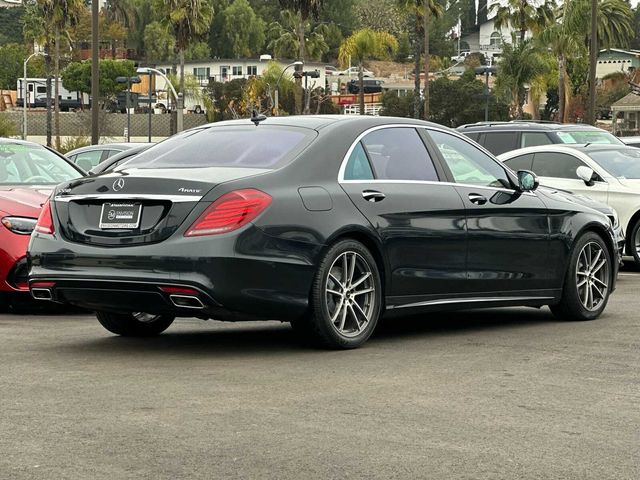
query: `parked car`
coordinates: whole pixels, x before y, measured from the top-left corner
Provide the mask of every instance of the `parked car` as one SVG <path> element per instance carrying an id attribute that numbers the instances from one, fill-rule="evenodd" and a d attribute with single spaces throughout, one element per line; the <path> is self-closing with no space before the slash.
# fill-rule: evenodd
<path id="1" fill-rule="evenodd" d="M 363 80 L 363 85 L 364 93 L 378 93 L 382 92 L 382 87 L 384 82 L 380 80 L 370 79 Z M 355 79 L 348 82 L 347 87 L 347 92 L 354 94 L 358 94 L 360 89 L 359 86 L 359 80 Z"/>
<path id="2" fill-rule="evenodd" d="M 325 68 L 325 76 L 338 75 L 338 70 L 335 66 L 327 65 L 323 68 Z"/>
<path id="3" fill-rule="evenodd" d="M 620 223 L 626 234 L 625 252 L 628 256 L 632 256 L 637 265 L 640 265 L 640 150 L 635 148 L 622 145 L 592 145 L 576 146 L 551 145 L 525 148 L 500 155 L 499 159 L 513 169 L 526 169 L 535 172 L 543 185 L 564 189 L 573 193 L 585 195 L 607 204 L 617 211 Z"/>
<path id="4" fill-rule="evenodd" d="M 600 316 L 615 286 L 618 264 L 613 230 L 605 214 L 537 188 L 537 177 L 523 170 L 515 174 L 463 135 L 439 125 L 405 118 L 354 116 L 291 116 L 220 122 L 177 135 L 145 151 L 110 173 L 59 185 L 47 205 L 31 240 L 29 282 L 33 297 L 93 308 L 101 325 L 115 334 L 133 336 L 156 335 L 181 316 L 226 320 L 271 319 L 290 321 L 295 329 L 329 348 L 353 348 L 365 343 L 381 316 L 446 308 L 549 305 L 558 318 L 584 320 Z"/>
<path id="5" fill-rule="evenodd" d="M 150 145 L 146 143 L 139 143 L 132 142 L 128 143 L 117 143 L 94 145 L 79 148 L 66 153 L 66 157 L 85 171 L 89 171 L 111 156 L 126 150 L 142 145 Z"/>
<path id="6" fill-rule="evenodd" d="M 509 122 L 480 122 L 473 124 L 462 125 L 456 129 L 481 145 L 495 155 L 526 147 L 551 144 L 584 144 L 589 143 L 622 145 L 621 139 L 606 131 L 589 125 L 579 124 L 561 124 L 553 122 L 535 121 L 511 121 Z"/>
<path id="7" fill-rule="evenodd" d="M 37 219 L 45 202 L 56 184 L 83 176 L 81 170 L 61 156 L 42 146 L 33 143 L 4 138 L 0 138 L 0 220 L 2 224 L 0 228 L 0 310 L 6 310 L 11 303 L 21 296 L 28 298 L 27 267 L 26 253 L 31 234 L 36 225 Z"/>
<path id="8" fill-rule="evenodd" d="M 359 74 L 359 67 L 351 67 L 339 72 L 338 70 L 337 75 L 342 76 L 358 76 Z M 363 76 L 366 77 L 373 77 L 374 73 L 366 69 L 363 69 Z"/>
<path id="9" fill-rule="evenodd" d="M 619 138 L 625 145 L 638 148 L 640 147 L 640 136 L 628 136 L 626 137 L 619 137 Z"/>
<path id="10" fill-rule="evenodd" d="M 151 147 L 154 143 L 149 143 L 147 144 L 142 144 L 116 154 L 106 159 L 88 172 L 95 175 L 110 171 L 130 160 L 136 155 L 146 150 Z"/>

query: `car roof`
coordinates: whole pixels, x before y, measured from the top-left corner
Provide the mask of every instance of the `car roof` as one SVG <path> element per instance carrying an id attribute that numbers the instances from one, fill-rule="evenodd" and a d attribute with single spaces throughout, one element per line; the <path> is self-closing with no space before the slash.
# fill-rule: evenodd
<path id="1" fill-rule="evenodd" d="M 467 124 L 457 127 L 457 130 L 464 133 L 475 131 L 540 131 L 575 131 L 580 130 L 587 131 L 602 130 L 594 126 L 583 124 L 563 124 L 555 122 L 539 121 L 506 121 L 502 122 L 479 122 L 471 124 Z"/>
<path id="2" fill-rule="evenodd" d="M 544 145 L 528 147 L 509 151 L 498 155 L 498 159 L 510 159 L 514 157 L 531 153 L 546 152 L 550 151 L 555 152 L 562 152 L 570 154 L 574 153 L 577 151 L 586 154 L 593 152 L 604 151 L 637 151 L 637 148 L 625 145 L 605 144 L 550 144 L 548 145 Z"/>
<path id="3" fill-rule="evenodd" d="M 34 146 L 43 147 L 43 145 L 33 142 L 16 139 L 4 137 L 0 137 L 0 144 L 17 144 L 29 146 Z"/>
<path id="4" fill-rule="evenodd" d="M 148 145 L 147 143 L 137 142 L 130 142 L 128 143 L 117 143 L 99 144 L 82 147 L 69 151 L 64 155 L 74 155 L 85 152 L 99 150 L 126 150 L 138 146 L 144 145 Z"/>
<path id="5" fill-rule="evenodd" d="M 381 116 L 357 115 L 297 115 L 299 116 L 268 117 L 260 123 L 260 126 L 264 125 L 300 127 L 319 130 L 329 126 L 362 127 L 366 128 L 391 124 L 403 124 L 425 126 L 430 126 L 440 129 L 448 129 L 439 124 L 409 118 Z M 253 125 L 250 119 L 242 119 L 240 120 L 232 120 L 212 123 L 193 129 L 196 130 L 203 128 L 217 128 L 227 126 L 244 126 Z"/>

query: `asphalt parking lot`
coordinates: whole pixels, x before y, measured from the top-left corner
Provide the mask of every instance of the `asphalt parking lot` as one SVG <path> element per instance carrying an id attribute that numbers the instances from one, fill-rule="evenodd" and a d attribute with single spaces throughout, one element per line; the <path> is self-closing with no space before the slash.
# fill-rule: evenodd
<path id="1" fill-rule="evenodd" d="M 432 315 L 386 322 L 363 349 L 344 352 L 313 351 L 297 343 L 288 325 L 274 322 L 238 324 L 184 320 L 176 322 L 164 335 L 153 339 L 125 339 L 111 336 L 90 315 L 0 315 L 0 479 L 79 479 L 360 478 L 638 479 L 640 470 L 640 273 L 626 271 L 622 275 L 604 316 L 595 322 L 565 323 L 554 320 L 549 311 L 522 308 Z"/>

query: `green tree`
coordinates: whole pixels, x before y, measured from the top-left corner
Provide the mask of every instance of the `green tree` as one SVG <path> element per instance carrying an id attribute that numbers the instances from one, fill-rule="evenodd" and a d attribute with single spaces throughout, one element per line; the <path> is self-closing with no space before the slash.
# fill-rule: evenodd
<path id="1" fill-rule="evenodd" d="M 396 38 L 390 34 L 385 32 L 379 32 L 366 28 L 355 32 L 346 39 L 340 48 L 339 55 L 339 60 L 342 65 L 346 65 L 351 61 L 355 60 L 359 68 L 359 107 L 361 116 L 365 114 L 364 97 L 364 74 L 363 76 L 364 62 L 367 59 L 386 59 L 392 56 L 398 48 L 398 43 Z"/>
<path id="2" fill-rule="evenodd" d="M 309 21 L 304 24 L 304 55 L 300 57 L 300 41 L 298 33 L 299 23 L 299 16 L 294 12 L 286 10 L 281 13 L 281 22 L 271 22 L 268 28 L 268 34 L 269 42 L 267 47 L 273 54 L 275 58 L 302 58 L 319 60 L 330 48 L 326 41 L 324 35 L 329 28 L 325 25 L 320 25 L 312 30 L 311 25 Z"/>
<path id="3" fill-rule="evenodd" d="M 185 60 L 197 60 L 206 59 L 211 57 L 211 50 L 209 46 L 206 42 L 201 41 L 195 42 L 189 45 L 185 52 Z"/>
<path id="4" fill-rule="evenodd" d="M 0 45 L 10 43 L 19 43 L 22 39 L 22 19 L 25 12 L 24 7 L 13 7 L 11 8 L 0 8 Z"/>
<path id="5" fill-rule="evenodd" d="M 155 21 L 146 26 L 144 30 L 144 50 L 147 61 L 155 60 L 158 61 L 165 61 L 173 57 L 175 46 L 175 38 L 169 30 L 167 26 L 157 21 Z"/>
<path id="6" fill-rule="evenodd" d="M 185 52 L 189 45 L 203 39 L 211 26 L 214 12 L 211 0 L 154 0 L 154 9 L 158 12 L 162 12 L 162 20 L 173 31 L 180 60 L 180 91 L 184 93 L 184 74 Z"/>
<path id="7" fill-rule="evenodd" d="M 224 23 L 222 34 L 223 39 L 229 46 L 235 58 L 248 57 L 252 56 L 260 51 L 265 41 L 265 24 L 263 20 L 257 16 L 247 0 L 234 0 L 232 4 L 223 11 Z"/>
<path id="8" fill-rule="evenodd" d="M 507 94 L 510 100 L 511 105 L 515 107 L 515 117 L 521 120 L 524 116 L 523 107 L 526 95 L 526 87 L 535 78 L 539 75 L 543 74 L 546 66 L 534 44 L 531 40 L 526 40 L 516 43 L 516 39 L 512 38 L 514 44 L 504 43 L 501 59 L 498 65 L 498 69 L 496 81 L 496 88 Z"/>
<path id="9" fill-rule="evenodd" d="M 53 54 L 54 68 L 54 78 L 60 79 L 60 46 L 62 42 L 61 34 L 65 32 L 66 28 L 76 23 L 81 12 L 86 6 L 83 0 L 37 0 L 40 12 L 45 21 L 53 30 L 54 56 Z M 54 128 L 56 149 L 60 149 L 60 122 L 59 89 L 60 81 L 54 82 Z"/>
<path id="10" fill-rule="evenodd" d="M 579 33 L 567 25 L 565 14 L 558 21 L 549 26 L 541 32 L 537 40 L 541 47 L 545 49 L 555 57 L 557 62 L 558 81 L 558 104 L 559 112 L 558 117 L 561 122 L 566 122 L 567 118 L 566 114 L 570 91 L 569 86 L 569 77 L 567 73 L 567 66 L 570 59 L 579 56 L 586 54 L 586 49 L 582 43 Z M 570 2 L 568 1 L 564 5 L 565 12 Z"/>
<path id="11" fill-rule="evenodd" d="M 519 41 L 523 43 L 527 31 L 531 31 L 535 34 L 541 31 L 548 25 L 554 21 L 554 3 L 550 0 L 548 0 L 541 4 L 533 0 L 507 0 L 507 3 L 499 2 L 495 3 L 490 7 L 490 11 L 495 12 L 494 24 L 497 30 L 508 27 L 519 32 Z"/>
<path id="12" fill-rule="evenodd" d="M 99 93 L 101 100 L 114 99 L 118 93 L 126 90 L 126 84 L 121 84 L 116 81 L 118 76 L 135 76 L 136 70 L 134 62 L 127 60 L 122 61 L 114 60 L 100 60 L 99 65 L 99 72 L 100 78 Z M 90 94 L 91 90 L 91 61 L 85 61 L 83 62 L 71 62 L 63 71 L 61 77 L 64 88 L 70 91 L 75 91 L 83 93 Z"/>
<path id="13" fill-rule="evenodd" d="M 319 14 L 325 0 L 278 0 L 283 9 L 293 11 L 297 16 L 297 20 L 298 52 L 298 59 L 303 60 L 304 62 L 306 50 L 305 46 L 305 26 L 310 19 L 314 18 L 318 18 Z"/>
<path id="14" fill-rule="evenodd" d="M 0 58 L 3 60 L 0 63 L 0 89 L 7 89 L 12 90 L 16 89 L 18 79 L 22 78 L 23 74 L 23 63 L 29 54 L 28 50 L 24 45 L 12 43 L 0 46 Z M 43 75 L 42 62 L 37 62 L 34 57 L 28 64 L 27 73 L 28 77 L 37 77 Z"/>

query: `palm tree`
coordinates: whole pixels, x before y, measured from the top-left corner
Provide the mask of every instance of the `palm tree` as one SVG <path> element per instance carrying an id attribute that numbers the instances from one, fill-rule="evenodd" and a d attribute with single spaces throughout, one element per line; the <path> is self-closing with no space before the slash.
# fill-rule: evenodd
<path id="1" fill-rule="evenodd" d="M 268 27 L 268 36 L 271 39 L 266 47 L 273 52 L 274 58 L 296 58 L 300 53 L 300 38 L 298 34 L 299 24 L 299 14 L 289 10 L 285 10 L 281 12 L 281 22 L 272 22 Z M 304 34 L 304 56 L 299 58 L 315 59 L 319 60 L 330 48 L 326 41 L 324 33 L 326 33 L 327 27 L 323 23 L 312 30 L 310 21 L 308 21 L 303 24 Z"/>
<path id="2" fill-rule="evenodd" d="M 414 66 L 415 81 L 414 88 L 414 118 L 418 118 L 420 109 L 420 55 L 421 47 L 419 39 L 423 35 L 424 41 L 425 86 L 424 93 L 424 118 L 427 119 L 429 114 L 429 100 L 428 79 L 430 59 L 429 44 L 429 29 L 431 16 L 438 18 L 442 16 L 444 12 L 443 6 L 437 0 L 397 0 L 398 5 L 406 11 L 413 15 L 415 20 L 414 29 L 415 38 L 414 53 L 414 57 L 415 61 Z M 425 9 L 427 1 L 429 8 Z"/>
<path id="3" fill-rule="evenodd" d="M 356 32 L 346 39 L 340 47 L 339 52 L 339 62 L 343 65 L 349 64 L 349 58 L 357 60 L 359 71 L 358 77 L 359 81 L 359 108 L 361 116 L 365 114 L 364 99 L 364 60 L 368 58 L 376 58 L 381 59 L 388 58 L 398 49 L 398 43 L 396 38 L 389 33 L 373 31 L 367 27 Z"/>
<path id="4" fill-rule="evenodd" d="M 633 13 L 628 3 L 623 0 L 599 0 L 597 4 L 597 22 L 598 44 L 605 47 L 625 47 L 635 34 L 633 27 Z M 586 46 L 590 38 L 591 0 L 569 0 L 563 10 L 562 20 L 568 27 L 582 35 Z"/>
<path id="5" fill-rule="evenodd" d="M 309 20 L 311 18 L 317 18 L 324 3 L 324 0 L 279 0 L 279 4 L 283 9 L 291 11 L 298 15 L 298 23 L 297 27 L 299 54 L 297 59 L 304 61 L 306 52 L 305 43 L 305 25 Z"/>
<path id="6" fill-rule="evenodd" d="M 49 26 L 53 26 L 54 58 L 54 76 L 56 80 L 54 86 L 54 125 L 55 143 L 56 149 L 60 150 L 60 109 L 59 105 L 60 65 L 60 52 L 61 34 L 67 27 L 76 23 L 82 10 L 87 8 L 83 0 L 38 0 L 38 5 L 43 17 Z"/>
<path id="7" fill-rule="evenodd" d="M 545 71 L 545 64 L 531 39 L 517 42 L 514 34 L 513 44 L 508 43 L 504 44 L 501 59 L 498 65 L 498 69 L 496 81 L 496 89 L 508 92 L 511 100 L 511 104 L 515 107 L 516 118 L 521 119 L 524 117 L 523 107 L 526 95 L 526 86 Z"/>
<path id="8" fill-rule="evenodd" d="M 548 25 L 552 23 L 554 19 L 554 4 L 552 0 L 546 0 L 544 3 L 540 4 L 534 0 L 507 0 L 507 3 L 499 2 L 495 3 L 490 7 L 490 11 L 495 12 L 494 25 L 497 30 L 508 27 L 519 32 L 519 41 L 523 42 L 525 39 L 526 32 L 530 30 L 534 33 L 539 33 Z M 572 0 L 565 0 L 568 2 Z"/>
<path id="9" fill-rule="evenodd" d="M 571 1 L 567 0 L 562 8 L 559 19 L 554 23 L 541 32 L 537 40 L 542 48 L 546 48 L 556 59 L 557 63 L 558 75 L 559 119 L 562 123 L 566 121 L 566 109 L 570 96 L 568 87 L 570 81 L 567 72 L 567 63 L 570 58 L 585 54 L 586 50 L 584 46 L 581 42 L 580 33 L 569 27 L 566 14 L 568 9 L 571 8 Z"/>
<path id="10" fill-rule="evenodd" d="M 154 0 L 154 6 L 157 12 L 163 12 L 163 23 L 167 24 L 173 31 L 176 41 L 176 47 L 179 53 L 180 69 L 180 92 L 184 93 L 185 84 L 184 75 L 185 51 L 189 45 L 202 39 L 209 31 L 213 18 L 213 5 L 211 0 Z"/>

